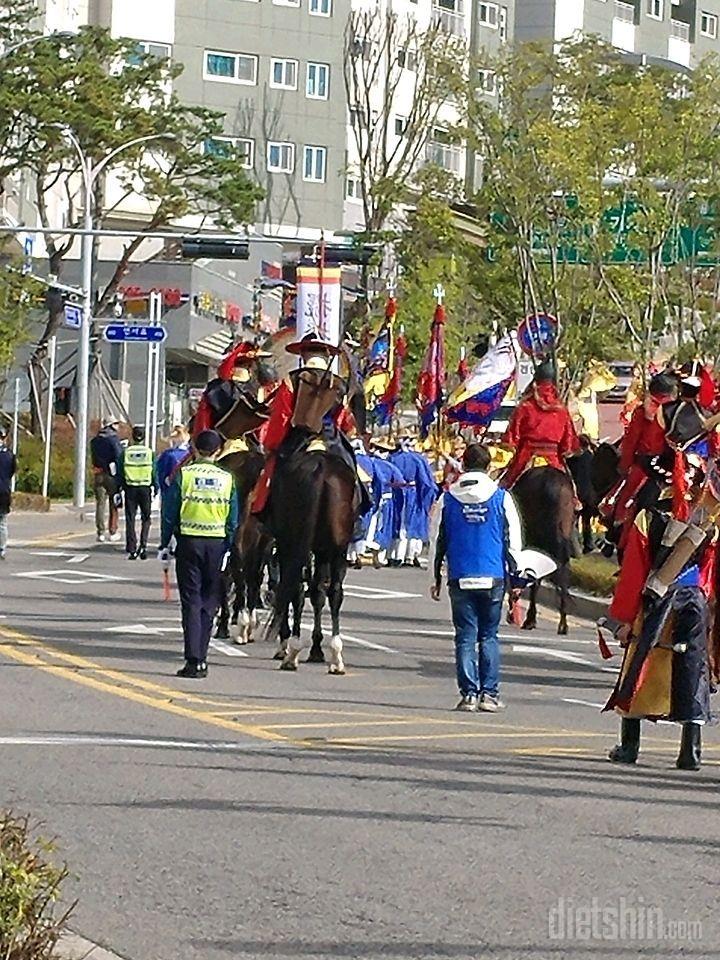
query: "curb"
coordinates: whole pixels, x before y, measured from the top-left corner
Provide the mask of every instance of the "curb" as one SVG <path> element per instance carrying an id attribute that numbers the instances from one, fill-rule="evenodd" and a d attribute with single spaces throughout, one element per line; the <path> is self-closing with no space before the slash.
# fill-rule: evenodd
<path id="1" fill-rule="evenodd" d="M 609 599 L 595 597 L 576 591 L 571 590 L 568 608 L 569 613 L 578 617 L 595 621 L 607 615 L 610 602 Z M 538 590 L 538 601 L 556 610 L 557 605 L 556 590 L 554 586 L 541 584 Z"/>
<path id="2" fill-rule="evenodd" d="M 120 956 L 89 940 L 75 933 L 68 933 L 60 938 L 57 944 L 53 955 L 56 960 L 125 960 Z"/>

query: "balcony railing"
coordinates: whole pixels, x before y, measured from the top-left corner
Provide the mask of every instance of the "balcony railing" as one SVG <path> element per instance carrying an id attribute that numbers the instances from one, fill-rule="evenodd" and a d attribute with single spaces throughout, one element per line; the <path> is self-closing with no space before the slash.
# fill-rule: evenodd
<path id="1" fill-rule="evenodd" d="M 452 11 L 436 5 L 433 8 L 433 20 L 438 24 L 444 32 L 454 36 L 465 37 L 465 19 L 464 14 Z"/>
<path id="2" fill-rule="evenodd" d="M 457 174 L 461 173 L 464 150 L 456 146 L 446 145 L 431 141 L 426 147 L 425 154 L 426 162 L 434 164 L 452 173 Z"/>
<path id="3" fill-rule="evenodd" d="M 686 42 L 690 42 L 690 27 L 688 23 L 671 19 L 670 24 L 670 37 Z"/>
<path id="4" fill-rule="evenodd" d="M 633 24 L 635 23 L 635 8 L 634 4 L 625 3 L 623 0 L 615 0 L 614 7 L 614 17 L 623 22 Z"/>

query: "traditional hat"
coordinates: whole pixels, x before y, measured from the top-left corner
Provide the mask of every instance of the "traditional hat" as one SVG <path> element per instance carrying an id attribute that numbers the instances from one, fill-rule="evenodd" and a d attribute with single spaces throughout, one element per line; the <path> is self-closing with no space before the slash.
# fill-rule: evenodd
<path id="1" fill-rule="evenodd" d="M 680 381 L 688 386 L 700 388 L 702 383 L 701 376 L 702 368 L 700 362 L 696 360 L 682 364 L 680 371 Z"/>
<path id="2" fill-rule="evenodd" d="M 662 398 L 671 399 L 675 393 L 677 381 L 675 377 L 667 373 L 659 373 L 652 377 L 648 386 L 648 391 L 650 395 L 656 398 Z"/>
<path id="3" fill-rule="evenodd" d="M 252 365 L 256 360 L 272 356 L 268 352 L 260 350 L 252 341 L 242 341 L 229 349 L 218 366 L 218 374 L 221 379 L 231 379 L 235 367 L 243 367 Z"/>
<path id="4" fill-rule="evenodd" d="M 369 447 L 391 452 L 396 449 L 396 444 L 387 437 L 379 436 L 381 437 L 371 438 L 369 442 Z"/>
<path id="5" fill-rule="evenodd" d="M 337 346 L 327 341 L 320 339 L 318 335 L 311 333 L 307 333 L 301 340 L 288 344 L 285 348 L 286 352 L 295 355 L 301 355 L 307 352 L 324 352 L 329 356 L 337 356 L 341 354 L 341 349 Z"/>

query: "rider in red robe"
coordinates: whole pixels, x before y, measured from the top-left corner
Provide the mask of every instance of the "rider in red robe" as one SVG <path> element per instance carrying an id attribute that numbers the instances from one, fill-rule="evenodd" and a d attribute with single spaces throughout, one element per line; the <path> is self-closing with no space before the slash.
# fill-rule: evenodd
<path id="1" fill-rule="evenodd" d="M 514 449 L 515 453 L 500 483 L 505 489 L 510 489 L 526 469 L 531 466 L 534 458 L 542 458 L 548 465 L 565 471 L 565 458 L 580 450 L 579 440 L 568 409 L 559 396 L 555 382 L 555 372 L 552 363 L 544 362 L 537 369 L 532 387 L 518 405 L 503 439 L 504 444 Z"/>

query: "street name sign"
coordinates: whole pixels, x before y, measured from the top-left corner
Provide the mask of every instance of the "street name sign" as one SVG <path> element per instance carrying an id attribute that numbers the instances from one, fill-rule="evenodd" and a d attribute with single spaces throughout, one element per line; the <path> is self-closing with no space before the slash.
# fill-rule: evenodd
<path id="1" fill-rule="evenodd" d="M 63 326 L 67 328 L 80 330 L 82 326 L 83 312 L 82 307 L 72 304 L 65 304 L 64 309 L 64 315 Z"/>
<path id="2" fill-rule="evenodd" d="M 167 337 L 167 332 L 164 327 L 156 325 L 141 325 L 109 324 L 104 331 L 104 339 L 109 342 L 128 342 L 159 343 L 164 341 Z"/>

